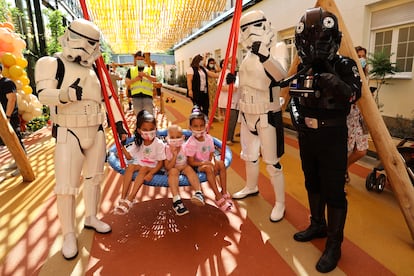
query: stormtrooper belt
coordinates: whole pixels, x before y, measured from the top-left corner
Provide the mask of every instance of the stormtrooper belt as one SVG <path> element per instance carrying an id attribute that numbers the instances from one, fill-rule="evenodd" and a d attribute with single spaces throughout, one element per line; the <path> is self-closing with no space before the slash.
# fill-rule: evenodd
<path id="1" fill-rule="evenodd" d="M 280 104 L 275 102 L 261 103 L 249 103 L 239 102 L 239 110 L 247 114 L 264 114 L 270 111 L 274 111 L 276 112 L 281 110 Z"/>
<path id="2" fill-rule="evenodd" d="M 324 127 L 330 127 L 341 126 L 346 124 L 346 118 L 342 118 L 324 119 L 320 119 L 314 118 L 306 117 L 304 118 L 305 124 L 308 128 L 316 129 Z"/>
<path id="3" fill-rule="evenodd" d="M 103 113 L 96 113 L 98 114 L 82 115 L 66 115 L 56 114 L 53 116 L 51 116 L 52 121 L 56 124 L 63 127 L 83 127 L 94 126 L 99 125 L 103 123 L 105 118 L 105 114 Z"/>

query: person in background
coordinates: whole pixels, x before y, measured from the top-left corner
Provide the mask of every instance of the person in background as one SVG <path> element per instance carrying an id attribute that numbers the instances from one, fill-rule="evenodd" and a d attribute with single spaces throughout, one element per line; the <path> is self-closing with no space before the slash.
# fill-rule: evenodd
<path id="1" fill-rule="evenodd" d="M 216 95 L 217 87 L 217 78 L 209 76 L 208 77 L 208 90 L 209 102 L 209 106 L 213 106 Z M 216 73 L 220 72 L 219 71 L 219 69 L 214 58 L 210 57 L 211 53 L 206 53 L 207 62 L 206 66 L 207 70 Z M 216 113 L 212 115 L 213 116 L 214 115 L 214 118 L 219 121 L 223 121 L 224 117 L 220 116 L 219 110 L 217 109 L 216 108 Z"/>
<path id="2" fill-rule="evenodd" d="M 179 192 L 179 177 L 181 173 L 186 176 L 190 184 L 195 191 L 191 199 L 191 202 L 196 205 L 201 206 L 205 205 L 204 196 L 201 190 L 201 185 L 198 176 L 192 167 L 187 162 L 187 158 L 184 145 L 184 136 L 181 127 L 173 124 L 168 127 L 168 134 L 166 139 L 167 143 L 166 148 L 166 159 L 164 162 L 164 166 L 168 174 L 168 184 L 171 190 L 173 197 L 173 208 L 177 215 L 181 216 L 189 212 L 182 202 Z"/>
<path id="3" fill-rule="evenodd" d="M 367 154 L 368 146 L 368 130 L 366 126 L 359 108 L 356 103 L 351 105 L 350 112 L 347 117 L 348 137 L 348 159 L 347 166 L 348 170 L 351 165 L 359 160 Z M 368 75 L 368 70 L 366 58 L 366 49 L 358 45 L 355 49 L 364 72 L 366 78 Z M 350 182 L 349 172 L 347 170 L 345 177 L 346 183 Z"/>
<path id="4" fill-rule="evenodd" d="M 355 60 L 337 54 L 341 42 L 342 34 L 339 30 L 338 21 L 335 15 L 320 8 L 311 8 L 306 11 L 297 24 L 295 31 L 295 45 L 301 62 L 298 66 L 297 71 L 299 75 L 296 86 L 291 86 L 290 92 L 291 98 L 290 107 L 292 120 L 298 132 L 298 139 L 301 159 L 311 216 L 309 227 L 294 234 L 293 239 L 299 242 L 307 242 L 317 238 L 327 237 L 324 251 L 316 264 L 316 270 L 322 273 L 326 273 L 335 269 L 341 256 L 341 246 L 344 236 L 344 229 L 347 212 L 347 200 L 344 190 L 345 180 L 344 176 L 347 169 L 347 117 L 351 106 L 361 95 L 361 81 Z M 307 88 L 308 93 L 303 93 L 302 88 Z M 327 223 L 325 217 L 325 209 L 327 209 Z"/>
<path id="5" fill-rule="evenodd" d="M 0 99 L 1 105 L 8 121 L 12 127 L 24 151 L 26 151 L 23 141 L 22 142 L 23 137 L 20 131 L 20 120 L 18 115 L 17 98 L 17 93 L 16 86 L 12 80 L 3 76 L 2 71 L 3 73 L 3 66 L 0 62 Z M 17 168 L 16 162 L 13 162 L 3 167 L 3 169 L 9 170 L 13 170 Z M 4 144 L 0 137 L 0 145 L 4 145 Z"/>
<path id="6" fill-rule="evenodd" d="M 204 58 L 198 54 L 192 59 L 191 66 L 187 70 L 187 81 L 188 95 L 192 100 L 194 105 L 197 105 L 206 116 L 208 116 L 209 110 L 209 94 L 208 77 L 218 78 L 219 74 L 212 71 L 206 70 L 203 65 Z"/>
<path id="7" fill-rule="evenodd" d="M 153 114 L 154 113 L 153 98 L 153 82 L 156 82 L 156 77 L 152 75 L 152 70 L 151 66 L 147 66 L 142 51 L 139 51 L 134 54 L 134 62 L 135 66 L 130 67 L 127 72 L 125 78 L 125 82 L 126 86 L 130 89 L 130 93 L 132 100 L 132 104 L 135 114 L 138 114 L 142 110 L 146 110 Z"/>
<path id="8" fill-rule="evenodd" d="M 236 78 L 233 89 L 232 100 L 231 104 L 230 117 L 228 123 L 228 130 L 227 135 L 226 144 L 230 146 L 233 145 L 234 139 L 234 134 L 238 119 L 239 113 L 239 109 L 238 109 L 240 97 L 240 92 L 239 94 L 238 89 L 239 81 L 237 75 Z M 228 96 L 229 86 L 226 82 L 223 82 L 221 91 L 219 97 L 218 103 L 219 111 L 225 116 L 228 100 Z M 224 77 L 225 80 L 230 72 L 231 63 L 232 61 L 232 57 L 229 57 L 227 68 L 223 68 L 224 59 L 220 61 L 220 68 L 227 70 Z M 236 61 L 236 68 L 237 66 L 237 59 Z"/>

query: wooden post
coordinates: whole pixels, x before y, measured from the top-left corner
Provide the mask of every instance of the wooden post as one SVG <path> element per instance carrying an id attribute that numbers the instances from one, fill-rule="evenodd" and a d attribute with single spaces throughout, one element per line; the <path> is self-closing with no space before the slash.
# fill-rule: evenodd
<path id="1" fill-rule="evenodd" d="M 30 182 L 35 180 L 35 176 L 31 166 L 27 157 L 24 151 L 16 134 L 11 126 L 8 122 L 5 114 L 3 109 L 0 107 L 0 136 L 15 160 L 16 163 L 24 182 Z"/>
<path id="2" fill-rule="evenodd" d="M 366 78 L 362 77 L 362 96 L 357 103 L 368 126 L 370 134 L 372 138 L 379 157 L 384 167 L 388 178 L 410 231 L 412 237 L 414 240 L 414 188 L 410 180 L 404 163 L 394 143 L 370 92 Z M 359 60 L 351 40 L 349 33 L 346 28 L 344 22 L 336 5 L 334 0 L 318 0 L 315 6 L 331 12 L 337 16 L 340 30 L 343 33 L 341 46 L 339 50 L 340 54 L 351 58 L 357 61 Z M 296 55 L 288 74 L 290 76 L 296 73 L 297 65 L 300 61 Z M 288 97 L 289 88 L 284 88 L 281 93 L 285 98 L 287 104 L 289 96 Z M 361 76 L 365 76 L 359 62 L 357 62 L 359 70 Z"/>

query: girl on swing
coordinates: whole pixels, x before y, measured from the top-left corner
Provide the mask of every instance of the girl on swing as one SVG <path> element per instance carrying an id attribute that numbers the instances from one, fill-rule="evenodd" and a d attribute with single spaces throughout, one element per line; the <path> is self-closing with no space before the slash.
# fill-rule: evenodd
<path id="1" fill-rule="evenodd" d="M 233 204 L 227 191 L 226 178 L 226 168 L 223 161 L 215 159 L 214 154 L 215 149 L 213 137 L 206 133 L 206 127 L 207 119 L 204 113 L 195 105 L 189 119 L 190 127 L 192 134 L 186 142 L 185 150 L 188 158 L 188 164 L 194 167 L 196 167 L 199 172 L 205 172 L 209 184 L 215 195 L 215 204 L 223 211 L 227 211 L 231 210 Z"/>
<path id="2" fill-rule="evenodd" d="M 145 110 L 142 110 L 137 114 L 136 127 L 134 134 L 134 143 L 128 147 L 128 151 L 125 147 L 121 148 L 129 164 L 125 170 L 125 173 L 123 177 L 123 183 L 120 200 L 114 211 L 115 214 L 126 214 L 133 205 L 136 195 L 145 180 L 148 182 L 152 180 L 154 174 L 158 172 L 162 168 L 164 160 L 166 159 L 165 150 L 165 145 L 162 140 L 156 137 L 156 120 L 153 114 Z M 131 185 L 134 172 L 139 172 L 132 185 Z"/>

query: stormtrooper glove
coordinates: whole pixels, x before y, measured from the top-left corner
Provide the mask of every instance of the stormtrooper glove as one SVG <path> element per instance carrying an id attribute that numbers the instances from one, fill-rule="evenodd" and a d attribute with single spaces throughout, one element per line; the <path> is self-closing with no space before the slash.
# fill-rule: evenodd
<path id="1" fill-rule="evenodd" d="M 252 43 L 252 45 L 251 52 L 259 57 L 260 62 L 263 63 L 270 57 L 270 49 L 266 47 L 260 41 L 256 41 Z"/>
<path id="2" fill-rule="evenodd" d="M 72 102 L 76 101 L 80 101 L 82 99 L 83 89 L 80 85 L 79 87 L 80 78 L 77 78 L 74 83 L 71 84 L 67 90 L 61 90 L 60 95 L 59 93 L 59 98 L 62 103 Z"/>

